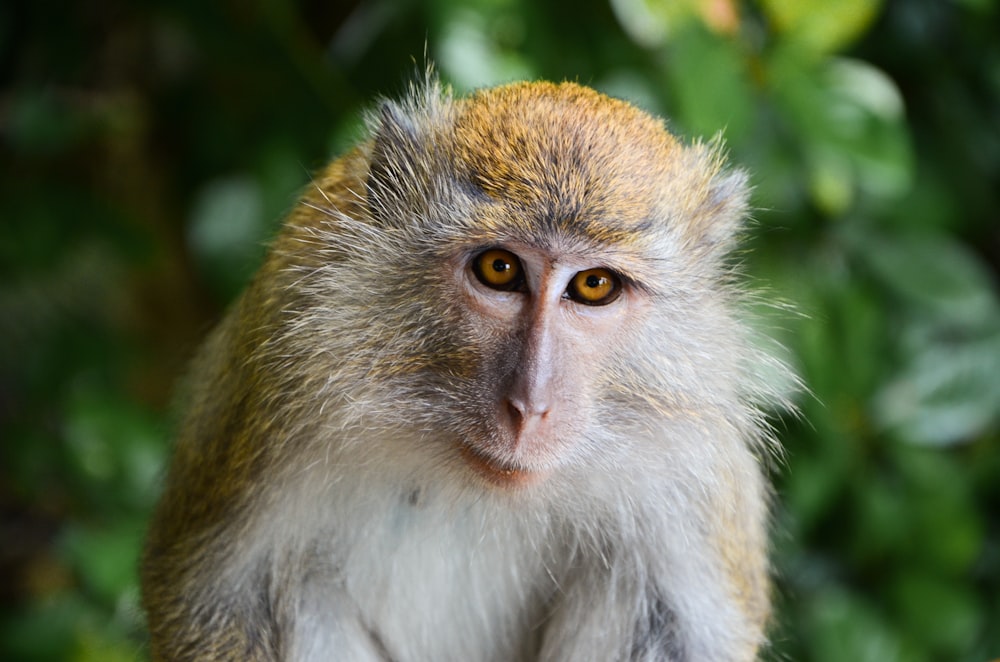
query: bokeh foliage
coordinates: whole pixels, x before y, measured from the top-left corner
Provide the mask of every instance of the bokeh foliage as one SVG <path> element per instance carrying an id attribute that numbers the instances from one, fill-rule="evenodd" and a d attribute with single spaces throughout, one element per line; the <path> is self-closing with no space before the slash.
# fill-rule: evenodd
<path id="1" fill-rule="evenodd" d="M 400 94 L 428 56 L 458 91 L 518 78 L 577 79 L 670 118 L 671 129 L 693 139 L 723 133 L 734 160 L 750 170 L 756 189 L 754 223 L 743 262 L 761 294 L 762 318 L 810 389 L 797 399 L 802 414 L 775 419 L 787 452 L 776 468 L 775 558 L 779 607 L 771 657 L 790 661 L 980 661 L 1000 656 L 1000 131 L 1000 5 L 994 0 L 488 0 L 401 0 L 204 2 L 97 0 L 87 3 L 11 0 L 0 8 L 0 658 L 22 660 L 126 660 L 144 657 L 135 572 L 138 548 L 170 437 L 170 392 L 194 346 L 253 271 L 265 243 L 313 169 L 359 136 L 359 116 L 380 94 Z"/>

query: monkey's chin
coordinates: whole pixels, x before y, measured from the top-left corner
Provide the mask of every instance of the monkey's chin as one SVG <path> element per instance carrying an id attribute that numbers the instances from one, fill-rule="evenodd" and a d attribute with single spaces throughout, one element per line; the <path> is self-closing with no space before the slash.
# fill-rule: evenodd
<path id="1" fill-rule="evenodd" d="M 546 471 L 534 471 L 500 463 L 495 460 L 480 453 L 468 446 L 463 444 L 461 448 L 461 455 L 477 474 L 493 485 L 505 488 L 524 487 L 540 481 L 544 478 Z"/>

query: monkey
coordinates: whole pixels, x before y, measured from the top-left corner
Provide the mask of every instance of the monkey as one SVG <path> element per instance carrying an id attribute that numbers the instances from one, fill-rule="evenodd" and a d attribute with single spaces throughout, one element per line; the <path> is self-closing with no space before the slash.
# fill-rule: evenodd
<path id="1" fill-rule="evenodd" d="M 728 164 L 721 140 L 682 142 L 656 116 L 576 83 L 521 82 L 458 95 L 431 74 L 398 100 L 379 102 L 358 145 L 317 173 L 273 240 L 260 270 L 196 355 L 185 387 L 175 447 L 143 552 L 141 583 L 153 660 L 280 661 L 743 661 L 756 659 L 767 644 L 770 604 L 768 461 L 777 453 L 767 414 L 786 398 L 765 374 L 785 368 L 756 339 L 745 313 L 746 290 L 732 257 L 748 217 L 749 176 Z"/>

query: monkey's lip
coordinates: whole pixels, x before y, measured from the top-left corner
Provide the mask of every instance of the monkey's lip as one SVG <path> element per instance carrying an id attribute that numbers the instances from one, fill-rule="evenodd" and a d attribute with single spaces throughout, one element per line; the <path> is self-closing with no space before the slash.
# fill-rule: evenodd
<path id="1" fill-rule="evenodd" d="M 510 465 L 497 462 L 494 458 L 490 458 L 463 444 L 461 448 L 461 453 L 464 459 L 471 465 L 474 470 L 488 481 L 501 486 L 508 487 L 525 485 L 540 479 L 542 473 Z"/>

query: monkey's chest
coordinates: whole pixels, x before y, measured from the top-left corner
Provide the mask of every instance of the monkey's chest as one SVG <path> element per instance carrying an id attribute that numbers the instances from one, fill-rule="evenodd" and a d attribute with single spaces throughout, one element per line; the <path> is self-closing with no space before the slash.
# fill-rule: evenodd
<path id="1" fill-rule="evenodd" d="M 345 597 L 357 610 L 357 616 L 381 656 L 395 661 L 504 660 L 531 658 L 538 645 L 539 624 L 544 620 L 546 605 L 554 589 L 554 580 L 545 570 L 551 566 L 549 538 L 541 527 L 503 513 L 491 512 L 486 504 L 449 507 L 438 504 L 415 506 L 405 500 L 399 505 L 371 512 L 360 530 L 337 546 L 333 563 L 343 569 Z"/>

